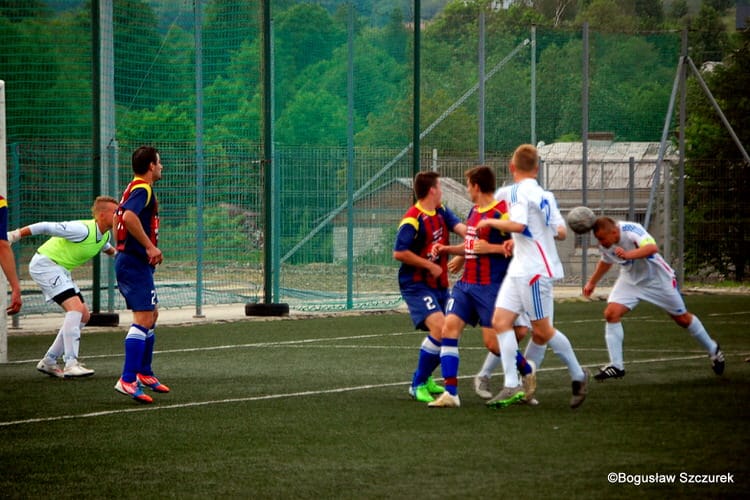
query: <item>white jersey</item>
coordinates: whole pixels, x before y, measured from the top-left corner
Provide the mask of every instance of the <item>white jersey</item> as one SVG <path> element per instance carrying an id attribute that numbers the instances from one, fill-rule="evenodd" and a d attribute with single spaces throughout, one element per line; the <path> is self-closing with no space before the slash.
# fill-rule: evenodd
<path id="1" fill-rule="evenodd" d="M 556 226 L 562 219 L 553 196 L 541 188 L 535 179 L 529 178 L 513 185 L 510 194 L 510 220 L 526 226 L 525 230 L 521 233 L 513 233 L 514 249 L 514 256 L 508 268 L 508 276 L 517 277 L 531 277 L 539 276 L 558 280 L 564 276 L 563 267 L 558 255 L 554 238 L 556 234 Z"/>
<path id="2" fill-rule="evenodd" d="M 658 252 L 646 258 L 627 260 L 622 259 L 615 255 L 615 248 L 620 247 L 627 251 L 637 249 L 649 244 L 655 244 L 655 239 L 645 229 L 642 225 L 634 222 L 618 221 L 617 223 L 620 230 L 620 240 L 608 248 L 599 245 L 602 261 L 609 264 L 620 264 L 620 279 L 633 285 L 637 285 L 653 279 L 666 279 L 670 281 L 675 278 L 675 273 Z"/>

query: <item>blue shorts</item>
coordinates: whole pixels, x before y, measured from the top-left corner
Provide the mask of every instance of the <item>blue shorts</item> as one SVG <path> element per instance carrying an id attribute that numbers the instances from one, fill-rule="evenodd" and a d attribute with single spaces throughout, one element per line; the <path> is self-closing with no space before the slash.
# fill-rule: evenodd
<path id="1" fill-rule="evenodd" d="M 500 286 L 494 283 L 485 285 L 469 284 L 459 281 L 453 287 L 446 311 L 446 314 L 452 314 L 457 316 L 468 325 L 475 326 L 478 322 L 481 327 L 492 327 L 492 320 L 495 307 L 495 303 Z"/>
<path id="2" fill-rule="evenodd" d="M 155 310 L 158 299 L 156 292 L 153 275 L 155 268 L 141 259 L 125 253 L 120 252 L 116 255 L 115 264 L 115 269 L 118 287 L 120 292 L 124 298 L 128 309 L 135 311 L 151 311 Z"/>
<path id="3" fill-rule="evenodd" d="M 416 329 L 427 331 L 429 330 L 425 324 L 426 318 L 435 312 L 444 313 L 449 294 L 447 289 L 439 288 L 440 289 L 432 288 L 423 283 L 413 283 L 405 286 L 401 286 L 401 295 L 407 306 L 411 317 Z"/>

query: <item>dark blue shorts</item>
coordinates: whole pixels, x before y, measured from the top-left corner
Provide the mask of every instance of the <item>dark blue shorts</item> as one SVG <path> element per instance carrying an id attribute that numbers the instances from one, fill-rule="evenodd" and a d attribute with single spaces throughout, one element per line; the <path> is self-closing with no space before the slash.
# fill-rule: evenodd
<path id="1" fill-rule="evenodd" d="M 156 292 L 153 275 L 155 268 L 137 257 L 121 252 L 116 255 L 115 264 L 115 269 L 118 287 L 120 292 L 124 298 L 128 309 L 135 311 L 151 311 L 155 310 L 158 299 Z"/>
<path id="2" fill-rule="evenodd" d="M 478 322 L 481 327 L 492 327 L 492 320 L 494 312 L 496 299 L 500 288 L 499 284 L 489 284 L 485 285 L 469 284 L 459 281 L 454 286 L 451 292 L 451 296 L 446 309 L 446 314 L 453 314 L 457 316 L 468 325 L 476 326 Z"/>
<path id="3" fill-rule="evenodd" d="M 425 322 L 426 318 L 432 314 L 437 312 L 444 313 L 449 294 L 447 289 L 439 288 L 440 289 L 432 288 L 423 283 L 412 283 L 401 287 L 401 294 L 406 304 L 415 327 L 420 330 L 428 331 Z"/>

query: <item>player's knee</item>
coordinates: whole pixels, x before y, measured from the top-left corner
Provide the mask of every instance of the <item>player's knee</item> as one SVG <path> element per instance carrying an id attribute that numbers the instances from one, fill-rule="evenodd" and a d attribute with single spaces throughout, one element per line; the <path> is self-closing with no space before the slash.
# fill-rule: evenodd
<path id="1" fill-rule="evenodd" d="M 683 328 L 688 328 L 692 321 L 693 316 L 689 313 L 685 313 L 677 316 L 672 316 L 672 317 L 676 324 Z"/>
<path id="2" fill-rule="evenodd" d="M 604 318 L 607 323 L 615 323 L 620 322 L 623 315 L 621 311 L 617 308 L 607 307 L 604 311 Z"/>

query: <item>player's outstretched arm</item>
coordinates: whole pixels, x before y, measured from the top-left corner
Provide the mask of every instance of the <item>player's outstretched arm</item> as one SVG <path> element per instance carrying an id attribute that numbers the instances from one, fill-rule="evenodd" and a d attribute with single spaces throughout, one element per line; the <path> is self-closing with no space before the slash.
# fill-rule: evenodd
<path id="1" fill-rule="evenodd" d="M 584 286 L 582 292 L 585 297 L 590 297 L 594 290 L 597 284 L 601 279 L 609 270 L 613 265 L 600 260 L 598 263 L 596 268 L 589 279 Z"/>

